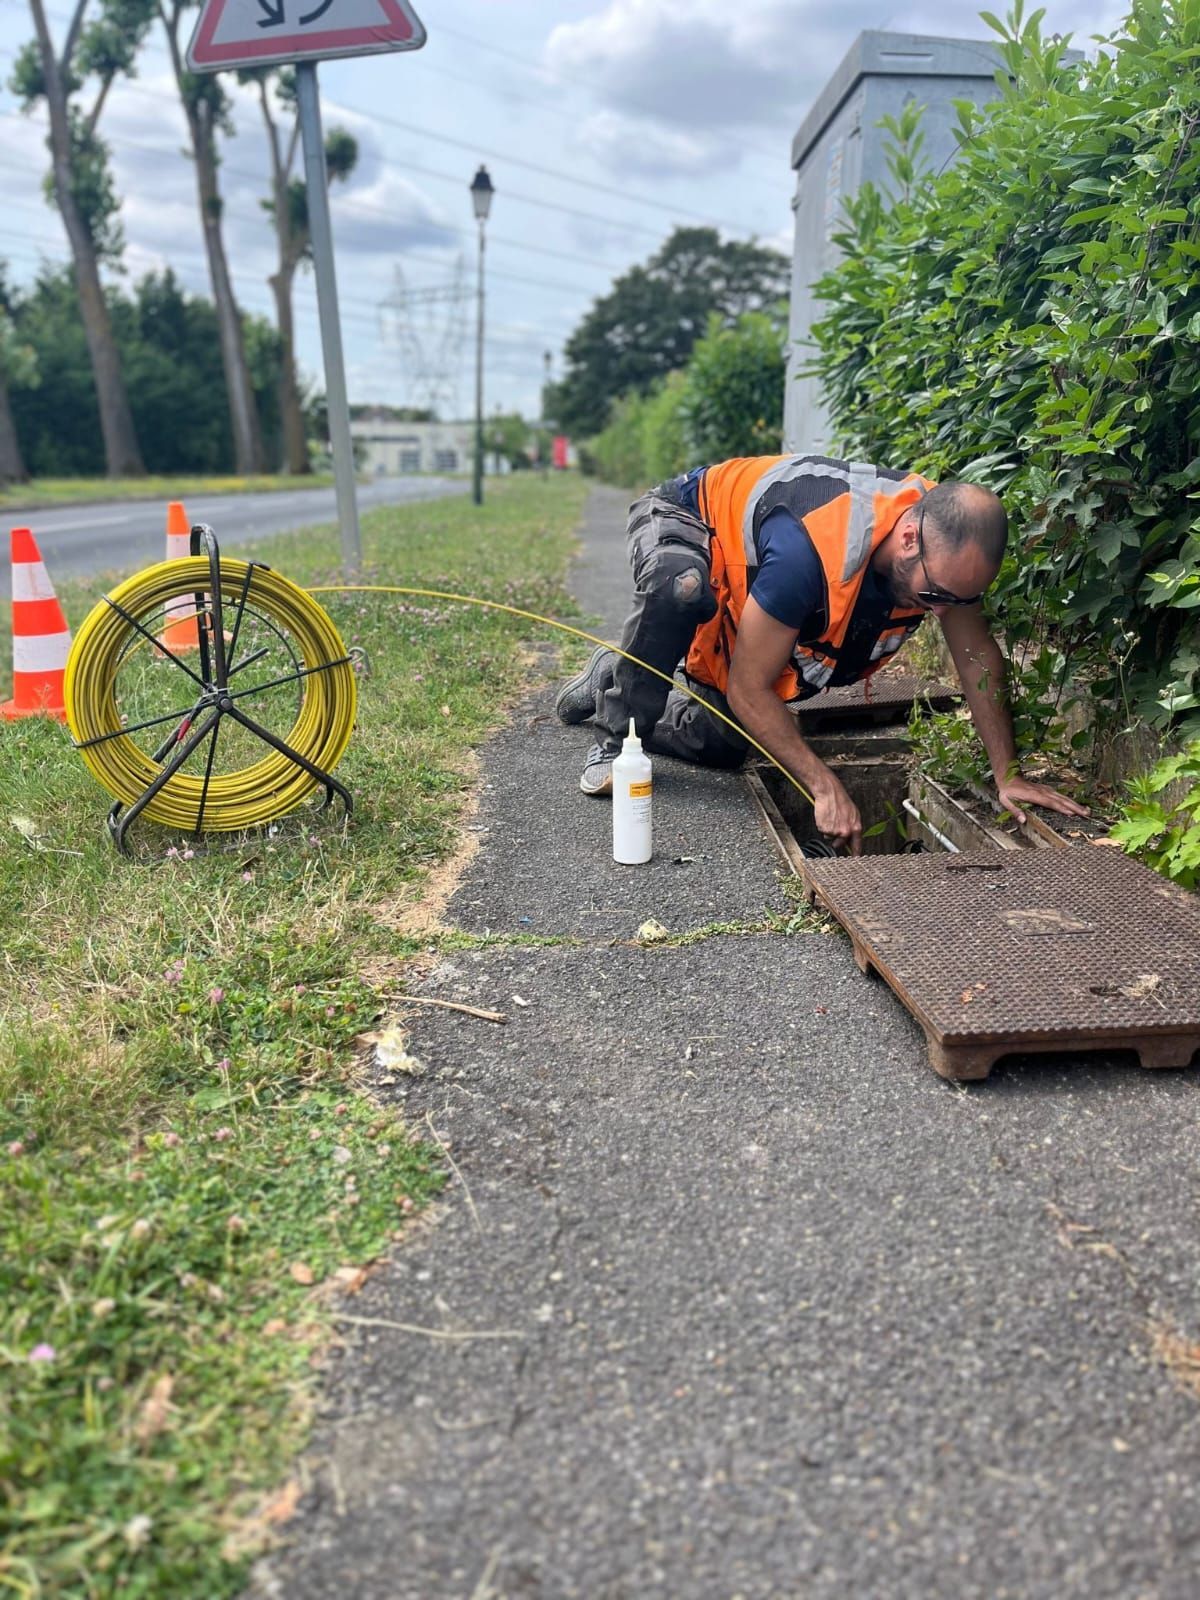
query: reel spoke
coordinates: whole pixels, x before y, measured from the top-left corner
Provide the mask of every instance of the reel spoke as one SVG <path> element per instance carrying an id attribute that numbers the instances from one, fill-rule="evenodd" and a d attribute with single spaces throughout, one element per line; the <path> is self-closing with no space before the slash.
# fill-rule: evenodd
<path id="1" fill-rule="evenodd" d="M 173 651 L 168 648 L 135 617 L 109 596 L 105 595 L 102 601 L 108 605 L 131 626 L 151 643 L 160 655 L 171 661 L 191 678 L 203 691 L 207 691 L 208 685 L 205 680 L 196 673 Z"/>
<path id="2" fill-rule="evenodd" d="M 226 682 L 236 669 L 232 666 L 250 587 L 257 564 L 252 562 L 247 565 L 246 572 L 238 602 L 238 607 L 228 648 L 225 654 L 226 672 Z"/>
<path id="3" fill-rule="evenodd" d="M 298 667 L 294 673 L 251 688 L 235 691 L 228 698 L 239 699 L 254 694 L 258 694 L 290 682 L 296 682 L 318 673 L 329 671 L 340 666 L 351 664 L 351 657 L 347 655 L 312 667 Z"/>
<path id="4" fill-rule="evenodd" d="M 90 748 L 117 738 L 127 737 L 139 731 L 171 721 L 182 722 L 195 716 L 202 702 L 197 702 L 193 706 L 149 718 L 76 743 L 75 748 L 80 749 Z M 168 744 L 175 741 L 176 736 L 173 732 Z"/>
<path id="5" fill-rule="evenodd" d="M 201 834 L 206 803 L 210 785 L 220 729 L 220 716 L 213 722 L 205 773 L 196 818 L 195 833 L 198 838 Z"/>
<path id="6" fill-rule="evenodd" d="M 245 660 L 230 668 L 227 674 L 227 678 L 231 678 L 241 671 L 269 653 L 269 647 L 265 646 L 259 649 L 249 656 Z"/>

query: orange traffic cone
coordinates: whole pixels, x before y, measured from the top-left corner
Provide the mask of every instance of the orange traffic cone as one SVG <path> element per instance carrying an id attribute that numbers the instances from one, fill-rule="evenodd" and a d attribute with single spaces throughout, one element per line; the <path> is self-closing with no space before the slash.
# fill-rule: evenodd
<path id="1" fill-rule="evenodd" d="M 158 640 L 175 653 L 199 648 L 199 620 L 194 595 L 172 599 L 166 606 L 166 625 Z M 190 553 L 190 526 L 183 504 L 179 502 L 169 502 L 167 510 L 166 537 L 166 560 L 186 558 Z"/>
<path id="2" fill-rule="evenodd" d="M 65 720 L 63 691 L 64 673 L 72 638 L 32 532 L 26 527 L 11 530 L 13 663 L 14 697 L 0 706 L 0 718 L 11 721 L 38 714 Z"/>

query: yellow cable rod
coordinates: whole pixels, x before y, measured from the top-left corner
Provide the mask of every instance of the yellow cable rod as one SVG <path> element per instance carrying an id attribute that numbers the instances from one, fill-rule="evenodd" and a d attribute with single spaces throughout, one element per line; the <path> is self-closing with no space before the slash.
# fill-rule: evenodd
<path id="1" fill-rule="evenodd" d="M 308 587 L 306 593 L 385 593 L 437 599 L 488 608 L 546 625 L 611 651 L 666 682 L 699 703 L 708 713 L 726 724 L 777 768 L 810 804 L 816 805 L 814 799 L 792 773 L 733 719 L 674 678 L 619 647 L 587 631 L 549 617 L 503 603 L 452 592 L 402 586 L 338 584 Z"/>

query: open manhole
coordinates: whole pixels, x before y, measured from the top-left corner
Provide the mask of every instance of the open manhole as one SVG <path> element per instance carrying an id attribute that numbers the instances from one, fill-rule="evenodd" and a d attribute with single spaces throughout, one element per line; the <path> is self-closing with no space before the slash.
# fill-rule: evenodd
<path id="1" fill-rule="evenodd" d="M 925 1030 L 931 1064 L 943 1077 L 982 1079 L 1001 1056 L 1017 1053 L 1133 1050 L 1145 1067 L 1186 1067 L 1200 1048 L 1200 900 L 1110 848 L 1074 848 L 802 861 L 800 869 L 811 898 L 831 912 L 850 935 L 859 968 L 878 972 Z"/>
<path id="2" fill-rule="evenodd" d="M 863 851 L 872 854 L 895 854 L 909 847 L 905 803 L 909 781 L 909 758 L 906 752 L 890 750 L 882 754 L 861 755 L 859 745 L 838 740 L 819 753 L 839 778 L 858 807 L 864 823 Z M 749 767 L 747 780 L 780 848 L 794 867 L 800 856 L 814 852 L 829 853 L 820 843 L 811 803 L 777 768 L 764 763 Z"/>
<path id="3" fill-rule="evenodd" d="M 982 792 L 965 800 L 912 767 L 908 742 L 888 737 L 886 728 L 847 734 L 833 734 L 809 740 L 812 750 L 835 772 L 857 806 L 864 823 L 863 854 L 884 855 L 922 851 L 968 852 L 994 849 L 1002 851 L 1064 849 L 1073 841 L 1067 831 L 1057 832 L 1032 818 L 1020 825 Z M 775 842 L 795 871 L 801 857 L 830 855 L 832 851 L 820 840 L 811 804 L 780 769 L 764 762 L 750 765 L 746 780 Z M 1075 830 L 1076 838 L 1086 838 L 1082 830 Z"/>

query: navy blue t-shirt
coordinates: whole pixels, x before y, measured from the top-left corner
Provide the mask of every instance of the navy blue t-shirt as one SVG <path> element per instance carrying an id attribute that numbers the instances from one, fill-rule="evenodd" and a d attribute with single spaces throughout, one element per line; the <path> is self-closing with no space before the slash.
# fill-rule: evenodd
<path id="1" fill-rule="evenodd" d="M 784 507 L 778 507 L 765 517 L 756 536 L 760 560 L 749 591 L 767 614 L 787 627 L 796 629 L 800 643 L 816 640 L 824 633 L 828 618 L 826 585 L 821 562 L 806 528 Z M 895 603 L 890 586 L 868 565 L 830 686 L 855 682 L 869 663 L 871 651 Z M 706 468 L 700 467 L 671 481 L 665 488 L 683 506 L 699 519 L 699 485 Z"/>

